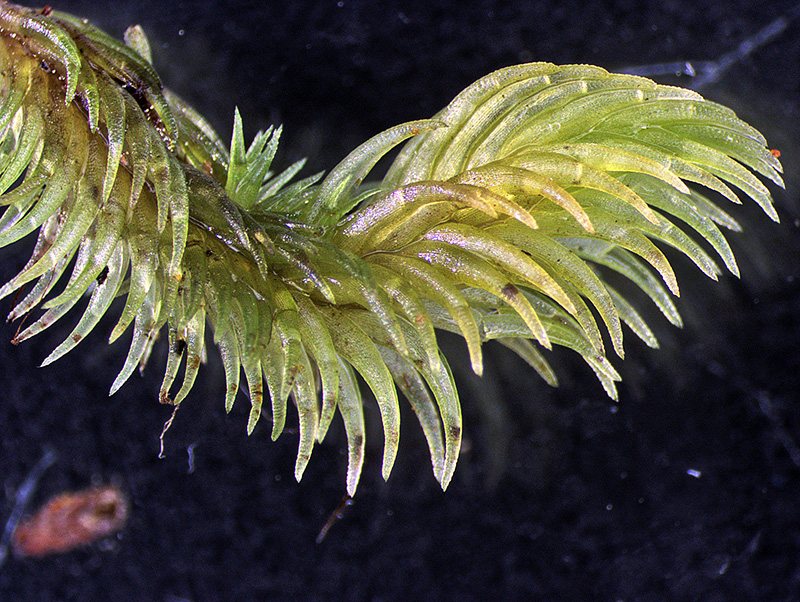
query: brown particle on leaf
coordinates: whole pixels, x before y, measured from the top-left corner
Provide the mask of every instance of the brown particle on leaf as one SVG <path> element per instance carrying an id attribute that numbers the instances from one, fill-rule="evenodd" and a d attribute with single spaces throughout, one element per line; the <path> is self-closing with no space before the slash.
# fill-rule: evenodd
<path id="1" fill-rule="evenodd" d="M 461 428 L 456 425 L 448 425 L 447 429 L 448 431 L 449 438 L 454 439 L 458 439 L 461 435 Z"/>
<path id="2" fill-rule="evenodd" d="M 108 266 L 105 266 L 98 275 L 96 279 L 97 285 L 102 286 L 105 282 L 107 278 L 109 273 L 109 269 Z"/>
<path id="3" fill-rule="evenodd" d="M 19 556 L 37 557 L 49 554 L 64 552 L 80 547 L 109 536 L 123 528 L 128 515 L 129 503 L 127 497 L 116 485 L 91 488 L 77 492 L 60 494 L 51 499 L 34 515 L 19 525 L 13 533 L 13 545 L 15 553 Z"/>
<path id="4" fill-rule="evenodd" d="M 519 290 L 513 283 L 508 283 L 502 287 L 501 292 L 503 296 L 507 299 L 513 299 L 519 294 Z"/>

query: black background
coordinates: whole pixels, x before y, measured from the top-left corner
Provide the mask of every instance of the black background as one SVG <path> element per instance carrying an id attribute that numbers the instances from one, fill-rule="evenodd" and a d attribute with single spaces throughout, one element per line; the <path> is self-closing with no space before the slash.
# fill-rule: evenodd
<path id="1" fill-rule="evenodd" d="M 720 80 L 702 90 L 707 97 L 727 104 L 766 134 L 772 148 L 781 149 L 788 190 L 774 190 L 782 223 L 776 226 L 751 206 L 735 212 L 746 232 L 730 235 L 744 276 L 710 283 L 682 258 L 675 258 L 686 328 L 677 331 L 648 313 L 663 348 L 652 352 L 628 336 L 619 404 L 607 400 L 591 373 L 573 353 L 555 352 L 551 359 L 563 384 L 552 391 L 515 358 L 490 345 L 485 379 L 479 381 L 465 372 L 460 342 L 443 337 L 460 380 L 465 419 L 465 449 L 449 491 L 443 493 L 431 475 L 424 441 L 411 413 L 406 411 L 399 458 L 388 484 L 380 480 L 380 432 L 376 407 L 367 407 L 367 419 L 376 427 L 356 500 L 320 545 L 314 539 L 344 494 L 344 437 L 338 427 L 318 446 L 300 485 L 292 479 L 297 436 L 289 431 L 273 444 L 266 419 L 246 438 L 247 401 L 242 395 L 230 415 L 223 413 L 223 374 L 215 351 L 166 438 L 167 458 L 158 460 L 158 435 L 171 410 L 156 403 L 165 349 L 158 345 L 142 378 L 137 375 L 113 398 L 106 395 L 126 352 L 126 342 L 105 346 L 113 318 L 68 356 L 44 369 L 35 367 L 70 332 L 68 323 L 16 348 L 8 343 L 17 325 L 6 325 L 0 337 L 0 477 L 5 490 L 0 516 L 8 517 L 16 490 L 49 446 L 59 458 L 39 482 L 32 507 L 63 490 L 116 480 L 131 495 L 132 515 L 122 534 L 102 544 L 41 560 L 11 558 L 0 569 L 0 600 L 62 601 L 367 600 L 799 600 L 800 585 L 800 293 L 797 126 L 800 113 L 800 20 L 791 20 L 793 2 L 443 2 L 62 2 L 52 7 L 88 17 L 117 37 L 130 23 L 140 23 L 151 38 L 157 68 L 166 84 L 195 105 L 228 139 L 234 106 L 240 106 L 248 136 L 272 123 L 284 123 L 283 163 L 311 155 L 306 174 L 332 166 L 359 143 L 386 127 L 433 114 L 469 83 L 496 68 L 531 60 L 592 63 L 611 69 L 675 61 L 715 61 L 783 15 L 786 27 L 772 41 L 735 63 Z M 5 282 L 23 265 L 30 242 L 1 252 L 0 275 Z M 691 86 L 693 79 L 666 74 L 661 81 Z M 190 446 L 195 470 L 187 470 Z"/>

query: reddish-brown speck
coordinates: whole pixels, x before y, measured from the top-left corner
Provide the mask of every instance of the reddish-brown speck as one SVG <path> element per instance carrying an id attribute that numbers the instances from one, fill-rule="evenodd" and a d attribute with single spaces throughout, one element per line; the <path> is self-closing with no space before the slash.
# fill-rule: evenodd
<path id="1" fill-rule="evenodd" d="M 13 546 L 16 554 L 20 556 L 40 556 L 68 551 L 88 544 L 108 536 L 120 530 L 124 525 L 128 516 L 129 504 L 127 497 L 117 486 L 96 487 L 73 493 L 64 493 L 53 498 L 33 516 L 18 526 L 13 534 Z"/>

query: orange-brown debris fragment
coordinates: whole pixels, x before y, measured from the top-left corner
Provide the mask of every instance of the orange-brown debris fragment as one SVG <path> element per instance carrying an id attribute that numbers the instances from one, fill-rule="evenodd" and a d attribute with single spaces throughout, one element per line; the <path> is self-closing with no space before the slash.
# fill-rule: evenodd
<path id="1" fill-rule="evenodd" d="M 35 557 L 72 550 L 108 536 L 120 530 L 126 522 L 129 506 L 127 496 L 115 485 L 90 488 L 82 491 L 57 495 L 49 500 L 37 513 L 20 524 L 15 530 L 12 541 L 15 553 L 19 556 L 28 556 Z"/>

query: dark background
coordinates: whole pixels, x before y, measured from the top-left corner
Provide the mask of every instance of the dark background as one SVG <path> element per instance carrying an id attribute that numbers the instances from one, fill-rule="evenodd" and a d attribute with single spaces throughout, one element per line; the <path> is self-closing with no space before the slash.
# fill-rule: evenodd
<path id="1" fill-rule="evenodd" d="M 465 417 L 465 446 L 454 480 L 444 494 L 431 475 L 425 443 L 411 413 L 406 411 L 399 458 L 388 484 L 380 479 L 380 435 L 372 442 L 356 499 L 320 545 L 314 539 L 344 494 L 345 446 L 338 426 L 316 449 L 301 485 L 292 479 L 297 436 L 289 431 L 273 444 L 265 419 L 249 439 L 244 433 L 249 402 L 241 396 L 230 415 L 223 413 L 223 374 L 215 351 L 166 438 L 167 458 L 158 460 L 158 435 L 171 410 L 156 403 L 165 349 L 158 345 L 142 378 L 137 375 L 111 399 L 106 393 L 124 359 L 127 341 L 105 346 L 113 318 L 66 357 L 43 370 L 36 367 L 69 331 L 70 323 L 13 348 L 14 324 L 0 332 L 0 476 L 4 489 L 0 517 L 9 516 L 17 489 L 48 447 L 59 457 L 39 482 L 30 510 L 58 492 L 101 482 L 117 481 L 131 497 L 131 519 L 117 538 L 84 549 L 39 560 L 11 558 L 0 569 L 0 600 L 43 601 L 392 600 L 754 600 L 800 600 L 800 293 L 797 126 L 800 113 L 800 28 L 793 2 L 449 2 L 433 0 L 411 3 L 342 1 L 309 2 L 60 2 L 52 7 L 88 17 L 118 37 L 131 22 L 146 28 L 163 81 L 190 101 L 228 138 L 235 104 L 241 109 L 248 137 L 271 123 L 284 123 L 283 163 L 312 155 L 306 174 L 331 167 L 357 144 L 386 127 L 434 113 L 470 82 L 496 68 L 531 60 L 592 63 L 611 69 L 675 61 L 716 61 L 769 24 L 785 25 L 771 41 L 740 60 L 702 93 L 734 108 L 781 150 L 788 190 L 774 190 L 782 223 L 776 226 L 751 206 L 734 211 L 747 230 L 730 236 L 742 268 L 743 280 L 708 281 L 682 258 L 676 258 L 686 327 L 679 331 L 650 316 L 663 348 L 651 352 L 628 335 L 619 404 L 607 400 L 592 374 L 573 353 L 555 352 L 551 359 L 563 384 L 553 391 L 497 346 L 488 346 L 487 376 L 481 381 L 465 373 L 462 345 L 443 336 L 458 371 Z M 0 276 L 6 282 L 24 264 L 31 243 L 0 252 Z M 660 81 L 690 86 L 694 79 L 666 74 Z M 369 406 L 366 419 L 377 424 L 377 409 Z"/>

